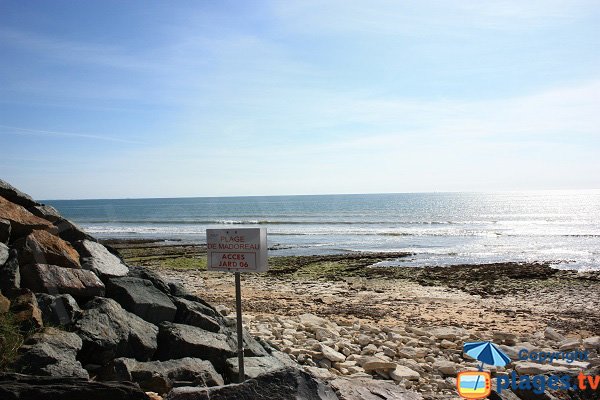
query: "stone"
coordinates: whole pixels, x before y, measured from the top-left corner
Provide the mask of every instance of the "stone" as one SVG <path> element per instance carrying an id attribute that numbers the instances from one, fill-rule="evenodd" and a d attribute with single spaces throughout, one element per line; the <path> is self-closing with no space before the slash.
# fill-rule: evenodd
<path id="1" fill-rule="evenodd" d="M 168 322 L 164 322 L 159 325 L 158 344 L 158 350 L 156 354 L 156 359 L 161 360 L 177 359 L 187 357 L 200 358 L 210 361 L 214 366 L 218 372 L 223 373 L 226 369 L 226 359 L 233 357 L 236 353 L 234 349 L 231 345 L 226 335 L 218 333 L 209 332 L 196 327 Z"/>
<path id="2" fill-rule="evenodd" d="M 217 373 L 211 363 L 202 359 L 185 357 L 181 359 L 165 361 L 163 362 L 159 361 L 139 362 L 133 359 L 127 358 L 119 358 L 114 361 L 114 366 L 117 380 L 134 382 L 140 385 L 143 390 L 155 392 L 161 395 L 166 393 L 172 389 L 176 382 L 178 386 L 218 386 L 224 384 L 223 378 Z"/>
<path id="3" fill-rule="evenodd" d="M 583 340 L 583 345 L 585 349 L 595 349 L 593 348 L 599 349 L 600 347 L 600 336 L 596 336 L 588 338 L 587 338 Z"/>
<path id="4" fill-rule="evenodd" d="M 544 331 L 544 337 L 550 340 L 557 341 L 559 342 L 565 340 L 565 337 L 554 329 L 550 327 L 547 327 Z"/>
<path id="5" fill-rule="evenodd" d="M 468 336 L 468 333 L 462 328 L 450 326 L 440 327 L 434 328 L 430 330 L 429 334 L 435 336 L 438 340 L 447 339 L 445 340 L 455 341 L 465 336 Z"/>
<path id="6" fill-rule="evenodd" d="M 69 294 L 75 297 L 88 298 L 96 296 L 104 296 L 105 290 L 105 286 L 99 278 L 93 272 L 85 270 L 69 268 L 64 268 L 54 265 L 40 264 L 21 265 L 21 273 L 22 285 L 36 292 L 55 294 Z"/>
<path id="7" fill-rule="evenodd" d="M 445 376 L 456 376 L 458 372 L 459 368 L 459 366 L 453 362 L 445 360 L 438 360 L 433 363 L 433 369 Z"/>
<path id="8" fill-rule="evenodd" d="M 374 357 L 371 357 L 365 362 L 360 366 L 366 371 L 385 370 L 394 370 L 398 365 L 392 362 L 384 361 Z"/>
<path id="9" fill-rule="evenodd" d="M 244 328 L 242 332 L 242 336 L 244 345 L 244 355 L 247 357 L 257 357 L 270 355 L 261 344 Z M 221 332 L 227 336 L 229 342 L 231 347 L 237 349 L 237 337 L 236 320 L 237 319 L 233 318 L 228 325 L 222 327 Z M 228 321 L 225 319 L 225 324 Z"/>
<path id="10" fill-rule="evenodd" d="M 282 362 L 278 358 L 271 356 L 267 356 L 263 357 L 244 357 L 244 373 L 246 379 L 255 379 L 261 375 L 282 369 L 292 365 L 292 362 L 286 364 Z M 239 378 L 238 357 L 226 359 L 227 367 L 228 377 L 231 382 L 239 382 Z"/>
<path id="11" fill-rule="evenodd" d="M 74 298 L 68 294 L 59 295 L 55 296 L 43 293 L 37 293 L 36 296 L 40 310 L 41 310 L 44 324 L 49 325 L 47 324 L 58 326 L 70 327 L 82 314 L 81 310 Z"/>
<path id="12" fill-rule="evenodd" d="M 106 292 L 107 297 L 114 299 L 126 310 L 133 313 L 147 321 L 157 325 L 163 321 L 173 322 L 177 312 L 177 308 L 173 303 L 168 296 L 155 287 L 151 281 L 139 278 L 131 277 L 107 279 Z"/>
<path id="13" fill-rule="evenodd" d="M 393 382 L 389 381 L 379 380 L 364 378 L 339 378 L 330 382 L 331 386 L 335 389 L 339 400 L 419 400 L 423 398 L 420 394 L 405 389 Z"/>
<path id="14" fill-rule="evenodd" d="M 300 400 L 339 400 L 330 386 L 306 373 L 297 369 L 288 368 L 261 375 L 254 379 L 250 379 L 242 383 L 207 388 L 187 387 L 174 388 L 164 399 L 169 400 L 284 400 L 296 399 Z"/>
<path id="15" fill-rule="evenodd" d="M 10 307 L 10 300 L 7 298 L 0 292 L 0 314 L 4 314 L 9 311 Z"/>
<path id="16" fill-rule="evenodd" d="M 346 360 L 346 356 L 330 347 L 323 344 L 320 345 L 320 350 L 325 358 L 333 362 L 342 362 Z"/>
<path id="17" fill-rule="evenodd" d="M 550 374 L 567 373 L 569 372 L 568 368 L 562 367 L 557 367 L 546 364 L 542 364 L 530 362 L 522 361 L 514 363 L 514 368 L 517 373 L 521 375 L 529 375 Z"/>
<path id="18" fill-rule="evenodd" d="M 559 350 L 562 351 L 566 351 L 579 349 L 581 347 L 582 343 L 580 339 L 565 339 L 559 343 Z"/>
<path id="19" fill-rule="evenodd" d="M 0 291 L 7 297 L 11 298 L 18 294 L 21 287 L 21 283 L 20 270 L 17 258 L 17 251 L 11 248 L 8 259 L 4 264 L 5 265 L 0 264 Z"/>
<path id="20" fill-rule="evenodd" d="M 450 341 L 446 339 L 442 339 L 442 340 L 440 343 L 440 347 L 444 348 L 445 349 L 453 349 L 457 348 L 457 344 L 454 342 Z"/>
<path id="21" fill-rule="evenodd" d="M 57 222 L 62 218 L 59 212 L 53 207 L 49 205 L 37 205 L 32 207 L 28 207 L 28 210 L 34 215 L 47 220 L 53 223 Z"/>
<path id="22" fill-rule="evenodd" d="M 19 294 L 12 299 L 10 310 L 14 315 L 15 320 L 20 326 L 23 331 L 28 331 L 38 329 L 44 326 L 41 312 L 38 306 L 36 297 L 29 289 L 21 289 Z"/>
<path id="23" fill-rule="evenodd" d="M 49 264 L 56 265 L 67 268 L 80 268 L 79 255 L 71 245 L 59 237 L 43 230 L 35 229 L 27 237 L 19 239 L 14 245 L 19 251 L 19 261 L 20 265 L 40 263 L 38 264 Z"/>
<path id="24" fill-rule="evenodd" d="M 211 332 L 220 332 L 221 327 L 215 315 L 213 310 L 205 306 L 204 304 L 181 298 L 175 298 L 174 303 L 177 309 L 175 320 L 176 323 L 185 324 L 195 326 Z"/>
<path id="25" fill-rule="evenodd" d="M 80 242 L 77 242 L 76 247 L 82 258 L 82 267 L 94 272 L 102 277 L 122 277 L 127 275 L 129 270 L 127 266 L 116 256 L 110 252 L 107 248 L 99 243 L 88 240 L 84 240 Z"/>
<path id="26" fill-rule="evenodd" d="M 150 281 L 156 288 L 162 292 L 167 295 L 171 295 L 171 289 L 168 282 L 163 279 L 159 274 L 145 267 L 133 266 L 129 268 L 128 276 L 138 278 L 144 279 Z"/>
<path id="27" fill-rule="evenodd" d="M 52 376 L 68 376 L 84 378 L 89 378 L 88 372 L 82 367 L 80 362 L 76 360 L 77 352 L 82 348 L 82 341 L 77 334 L 60 330 L 53 328 L 46 328 L 43 333 L 36 333 L 29 337 L 19 349 L 19 355 L 12 368 L 19 372 L 33 375 Z"/>
<path id="28" fill-rule="evenodd" d="M 26 208 L 30 207 L 34 207 L 39 205 L 33 198 L 17 189 L 5 181 L 0 179 L 0 196 L 11 202 L 19 205 Z"/>
<path id="29" fill-rule="evenodd" d="M 135 384 L 127 382 L 97 382 L 82 378 L 68 377 L 56 377 L 34 376 L 11 373 L 0 373 L 0 399 L 5 400 L 105 400 L 148 400 L 148 396 Z"/>
<path id="30" fill-rule="evenodd" d="M 9 257 L 9 248 L 5 244 L 0 242 L 0 268 L 5 264 Z"/>
<path id="31" fill-rule="evenodd" d="M 389 371 L 390 378 L 397 382 L 401 382 L 407 380 L 418 381 L 420 377 L 419 373 L 413 370 L 408 367 L 400 365 L 397 365 L 395 369 Z"/>
<path id="32" fill-rule="evenodd" d="M 512 345 L 516 344 L 517 336 L 516 334 L 510 332 L 500 331 L 494 331 L 493 334 L 494 343 L 500 344 L 501 343 L 508 345 Z"/>
<path id="33" fill-rule="evenodd" d="M 10 221 L 9 221 L 5 219 L 0 219 L 0 243 L 8 244 L 10 240 L 11 232 L 11 228 Z M 2 264 L 1 262 L 0 265 Z"/>
<path id="34" fill-rule="evenodd" d="M 298 316 L 298 318 L 300 323 L 310 330 L 314 330 L 316 328 L 334 328 L 335 324 L 328 320 L 309 313 Z"/>
<path id="35" fill-rule="evenodd" d="M 133 314 L 126 311 L 113 299 L 103 298 L 95 298 L 83 306 L 82 317 L 78 319 L 74 326 L 74 330 L 82 339 L 83 345 L 79 358 L 85 363 L 104 365 L 115 358 L 123 357 L 134 358 L 139 361 L 151 360 L 157 348 L 158 327 Z"/>
<path id="36" fill-rule="evenodd" d="M 38 217 L 34 215 L 23 207 L 17 204 L 15 204 L 0 196 L 0 218 L 9 221 L 11 226 L 11 239 L 14 240 L 28 235 L 32 230 L 36 229 L 47 230 L 53 232 L 58 231 L 50 222 Z"/>
<path id="37" fill-rule="evenodd" d="M 85 240 L 96 242 L 97 240 L 83 231 L 82 229 L 72 222 L 62 218 L 61 218 L 53 223 L 58 231 L 59 237 L 67 242 L 74 243 Z"/>

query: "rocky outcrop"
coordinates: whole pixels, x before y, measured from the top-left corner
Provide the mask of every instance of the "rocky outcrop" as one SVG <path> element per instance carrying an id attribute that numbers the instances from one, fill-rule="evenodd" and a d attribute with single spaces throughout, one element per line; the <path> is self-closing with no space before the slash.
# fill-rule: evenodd
<path id="1" fill-rule="evenodd" d="M 75 297 L 84 298 L 91 298 L 95 296 L 103 296 L 105 291 L 105 287 L 101 280 L 92 271 L 68 268 L 62 268 L 58 266 L 45 264 L 33 264 L 20 266 L 22 283 L 32 290 L 39 293 L 60 294 L 69 294 Z"/>
<path id="2" fill-rule="evenodd" d="M 80 242 L 77 242 L 76 247 L 82 258 L 82 267 L 89 270 L 93 271 L 101 277 L 122 277 L 127 275 L 129 270 L 127 266 L 117 257 L 113 254 L 104 246 L 96 242 L 88 240 L 84 240 Z"/>
<path id="3" fill-rule="evenodd" d="M 151 281 L 139 278 L 131 277 L 124 277 L 122 278 L 112 278 L 107 281 L 107 296 L 117 301 L 126 310 L 133 313 L 147 321 L 156 324 L 166 321 L 173 322 L 177 311 L 177 307 L 173 303 L 168 296 L 154 286 Z"/>
<path id="4" fill-rule="evenodd" d="M 111 360 L 121 357 L 130 357 L 140 361 L 151 360 L 157 348 L 158 327 L 145 321 L 139 317 L 126 311 L 115 301 L 111 299 L 98 297 L 84 305 L 81 316 L 74 325 L 74 331 L 83 339 L 83 347 L 78 357 L 86 364 L 94 364 L 100 366 L 108 364 Z"/>
<path id="5" fill-rule="evenodd" d="M 210 362 L 197 358 L 191 358 L 187 357 L 182 359 L 163 361 L 139 362 L 133 359 L 123 358 L 115 359 L 114 366 L 117 379 L 120 380 L 130 381 L 138 383 L 143 390 L 164 394 L 171 390 L 175 385 L 182 386 L 197 386 L 206 387 L 223 385 L 224 382 L 222 378 L 215 370 L 213 366 Z"/>
<path id="6" fill-rule="evenodd" d="M 127 382 L 96 382 L 81 378 L 67 377 L 54 377 L 34 376 L 10 373 L 0 374 L 0 399 L 5 400 L 105 400 L 151 400 L 136 384 Z"/>

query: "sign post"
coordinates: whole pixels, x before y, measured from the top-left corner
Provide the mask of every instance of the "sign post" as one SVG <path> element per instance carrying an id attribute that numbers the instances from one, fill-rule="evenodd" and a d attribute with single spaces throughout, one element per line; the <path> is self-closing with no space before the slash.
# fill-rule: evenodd
<path id="1" fill-rule="evenodd" d="M 245 381 L 242 312 L 241 289 L 241 272 L 264 272 L 268 270 L 267 253 L 267 234 L 265 228 L 245 228 L 241 229 L 207 229 L 207 271 L 235 272 L 237 335 L 237 342 L 239 377 L 240 382 Z"/>

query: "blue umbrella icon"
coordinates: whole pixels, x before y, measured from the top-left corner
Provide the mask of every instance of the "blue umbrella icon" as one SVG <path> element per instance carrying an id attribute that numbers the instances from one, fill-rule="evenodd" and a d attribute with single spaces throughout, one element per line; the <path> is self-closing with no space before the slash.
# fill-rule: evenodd
<path id="1" fill-rule="evenodd" d="M 480 342 L 468 342 L 464 344 L 463 349 L 464 353 L 477 360 L 483 362 L 479 368 L 481 371 L 484 363 L 496 366 L 505 366 L 511 362 L 510 358 L 499 349 L 496 345 L 489 341 L 484 341 Z"/>

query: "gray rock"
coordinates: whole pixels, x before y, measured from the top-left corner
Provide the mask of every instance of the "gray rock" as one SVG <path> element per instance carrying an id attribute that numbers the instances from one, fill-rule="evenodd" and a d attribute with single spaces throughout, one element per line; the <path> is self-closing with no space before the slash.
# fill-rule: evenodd
<path id="1" fill-rule="evenodd" d="M 4 264 L 0 264 L 0 291 L 5 295 L 10 298 L 14 297 L 18 293 L 21 286 L 20 268 L 18 263 L 16 250 L 10 250 L 8 260 Z"/>
<path id="2" fill-rule="evenodd" d="M 560 341 L 558 342 L 565 340 L 565 337 L 554 329 L 550 327 L 547 327 L 544 332 L 545 339 L 546 338 L 555 341 Z"/>
<path id="3" fill-rule="evenodd" d="M 75 243 L 79 241 L 87 240 L 88 241 L 97 242 L 97 240 L 83 231 L 82 229 L 72 222 L 62 218 L 54 222 L 55 227 L 57 228 L 59 237 L 71 243 Z"/>
<path id="4" fill-rule="evenodd" d="M 148 396 L 135 384 L 126 382 L 96 382 L 81 378 L 67 377 L 54 377 L 34 376 L 10 373 L 0 373 L 0 399 L 5 400 L 104 400 L 149 400 Z"/>
<path id="5" fill-rule="evenodd" d="M 330 381 L 331 386 L 335 389 L 340 400 L 419 400 L 423 398 L 420 394 L 404 389 L 390 381 L 359 378 L 355 379 L 343 378 L 339 378 L 334 380 Z"/>
<path id="6" fill-rule="evenodd" d="M 224 384 L 223 378 L 216 372 L 213 366 L 210 362 L 196 358 L 186 358 L 161 362 L 162 361 L 139 362 L 133 359 L 125 358 L 120 358 L 115 360 L 114 365 L 117 379 L 135 382 L 139 384 L 141 388 L 147 391 L 155 392 L 161 395 L 171 390 L 176 382 L 180 386 L 216 386 Z"/>
<path id="7" fill-rule="evenodd" d="M 175 322 L 178 323 L 195 326 L 211 332 L 219 332 L 221 328 L 219 321 L 214 314 L 213 310 L 200 303 L 180 298 L 175 298 L 174 301 L 177 308 L 177 312 L 175 318 Z"/>
<path id="8" fill-rule="evenodd" d="M 5 244 L 0 242 L 0 267 L 1 267 L 5 264 L 9 257 L 9 248 Z"/>
<path id="9" fill-rule="evenodd" d="M 244 355 L 247 357 L 255 357 L 266 356 L 270 354 L 244 327 L 242 336 L 244 344 Z M 222 327 L 220 332 L 226 334 L 230 344 L 232 348 L 237 349 L 237 334 L 236 319 L 232 318 L 228 323 L 228 325 Z"/>
<path id="10" fill-rule="evenodd" d="M 80 353 L 80 359 L 85 363 L 105 365 L 114 358 L 123 357 L 134 358 L 140 361 L 146 361 L 152 358 L 157 348 L 157 342 L 158 328 L 154 325 L 145 321 L 137 316 L 124 310 L 116 301 L 106 298 L 96 298 L 84 305 L 83 315 L 74 325 L 75 332 L 83 339 L 83 347 Z"/>
<path id="11" fill-rule="evenodd" d="M 134 266 L 129 268 L 128 276 L 138 278 L 144 279 L 149 281 L 159 290 L 163 293 L 167 295 L 172 295 L 171 290 L 168 283 L 157 273 L 145 267 Z"/>
<path id="12" fill-rule="evenodd" d="M 29 264 L 20 267 L 21 273 L 22 285 L 36 292 L 55 294 L 70 294 L 75 297 L 90 298 L 96 296 L 103 296 L 105 292 L 105 286 L 95 273 L 89 271 L 80 269 L 68 268 L 63 268 L 58 266 L 45 264 Z"/>
<path id="13" fill-rule="evenodd" d="M 178 309 L 169 298 L 169 297 L 154 286 L 151 281 L 139 278 L 131 277 L 125 277 L 123 278 L 112 278 L 107 281 L 107 297 L 113 298 L 126 310 L 133 313 L 147 321 L 156 324 L 163 322 L 173 322 Z"/>
<path id="14" fill-rule="evenodd" d="M 26 208 L 30 207 L 34 207 L 40 205 L 33 198 L 17 189 L 5 181 L 0 179 L 0 195 L 11 202 L 19 205 Z"/>
<path id="15" fill-rule="evenodd" d="M 0 243 L 4 243 L 5 244 L 9 243 L 11 231 L 11 228 L 10 221 L 3 219 L 0 218 Z"/>
<path id="16" fill-rule="evenodd" d="M 48 328 L 42 333 L 37 333 L 29 337 L 24 344 L 19 350 L 19 355 L 12 368 L 19 372 L 33 375 L 52 376 L 68 376 L 84 378 L 89 378 L 88 373 L 76 359 L 77 353 L 82 348 L 82 342 L 78 335 L 74 333 L 63 331 L 53 328 Z"/>
<path id="17" fill-rule="evenodd" d="M 42 313 L 42 317 L 45 324 L 56 325 L 68 327 L 77 319 L 82 315 L 81 310 L 74 298 L 70 295 L 66 294 L 55 296 L 38 292 L 36 295 L 38 305 Z"/>
<path id="18" fill-rule="evenodd" d="M 253 379 L 258 377 L 261 375 L 269 373 L 289 367 L 293 364 L 291 363 L 285 364 L 278 358 L 271 356 L 267 356 L 263 357 L 244 357 L 244 372 L 246 379 Z M 227 365 L 228 377 L 231 382 L 239 382 L 239 376 L 238 357 L 227 359 Z"/>
<path id="19" fill-rule="evenodd" d="M 330 386 L 302 371 L 295 369 L 285 369 L 259 376 L 258 378 L 248 380 L 243 383 L 209 388 L 183 387 L 173 389 L 165 398 L 165 400 L 288 400 L 294 399 L 303 400 L 337 400 L 338 398 Z"/>
<path id="20" fill-rule="evenodd" d="M 49 205 L 38 205 L 33 207 L 28 208 L 29 211 L 36 216 L 43 218 L 53 223 L 57 222 L 62 218 L 59 212 L 53 207 Z"/>
<path id="21" fill-rule="evenodd" d="M 96 242 L 88 240 L 84 240 L 80 242 L 77 242 L 76 247 L 82 258 L 82 267 L 86 269 L 91 270 L 102 277 L 121 277 L 126 276 L 129 270 L 127 266 L 117 257 L 110 252 L 106 247 Z"/>
<path id="22" fill-rule="evenodd" d="M 226 366 L 226 359 L 234 356 L 235 352 L 226 335 L 217 333 L 209 332 L 193 326 L 164 322 L 159 325 L 158 346 L 158 350 L 156 354 L 156 359 L 161 360 L 178 359 L 187 357 L 200 358 L 210 361 L 219 372 L 224 373 Z"/>

